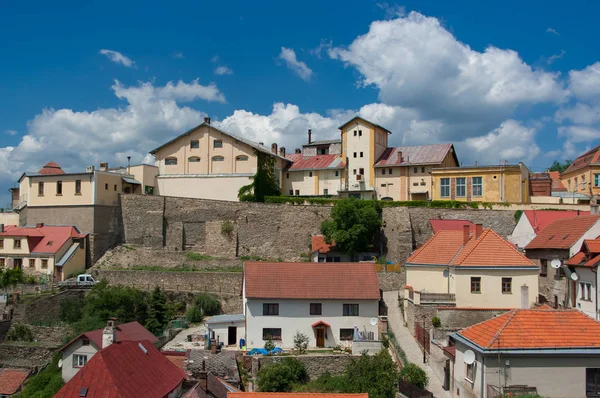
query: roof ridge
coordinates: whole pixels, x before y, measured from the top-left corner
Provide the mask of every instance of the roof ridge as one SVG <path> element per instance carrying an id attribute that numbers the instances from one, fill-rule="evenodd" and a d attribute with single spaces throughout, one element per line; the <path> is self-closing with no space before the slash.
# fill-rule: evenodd
<path id="1" fill-rule="evenodd" d="M 440 230 L 436 233 L 421 246 L 414 251 L 409 257 L 406 262 L 408 263 L 410 259 L 418 254 L 422 251 L 424 250 L 424 248 L 431 244 L 437 236 L 441 234 L 443 232 L 448 231 L 450 230 Z"/>
<path id="2" fill-rule="evenodd" d="M 501 334 L 508 324 L 514 317 L 519 310 L 520 309 L 516 309 L 508 313 L 510 315 L 506 318 L 508 318 L 505 322 L 499 329 L 492 338 L 489 343 L 487 347 L 491 348 L 497 338 L 499 342 L 499 338 Z"/>
<path id="3" fill-rule="evenodd" d="M 506 245 L 508 246 L 523 258 L 533 265 L 535 265 L 532 260 L 528 258 L 509 242 L 502 237 L 489 227 L 489 231 L 490 231 L 497 237 Z"/>
<path id="4" fill-rule="evenodd" d="M 452 264 L 452 262 L 449 264 L 456 265 L 461 265 L 466 259 L 473 251 L 483 240 L 484 238 L 491 229 L 487 228 L 482 233 L 479 237 L 476 237 L 473 246 L 464 256 L 460 263 L 456 264 Z M 466 247 L 466 244 L 464 244 L 459 251 L 459 252 Z M 469 243 L 472 237 L 470 237 L 468 242 L 466 243 Z"/>

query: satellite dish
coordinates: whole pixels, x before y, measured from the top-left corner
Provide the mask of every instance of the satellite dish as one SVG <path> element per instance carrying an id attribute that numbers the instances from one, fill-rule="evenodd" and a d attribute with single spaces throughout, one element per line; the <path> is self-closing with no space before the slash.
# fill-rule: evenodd
<path id="1" fill-rule="evenodd" d="M 378 319 L 374 317 L 375 318 L 371 318 L 370 323 L 373 326 L 377 325 L 378 321 Z"/>
<path id="2" fill-rule="evenodd" d="M 62 368 L 63 362 L 63 361 L 61 358 L 58 362 L 58 367 L 61 368 Z"/>
<path id="3" fill-rule="evenodd" d="M 464 353 L 464 362 L 469 365 L 474 363 L 475 361 L 475 353 L 471 350 L 466 350 Z"/>
<path id="4" fill-rule="evenodd" d="M 570 278 L 571 280 L 576 281 L 580 278 L 578 276 L 574 271 L 572 274 L 571 272 Z"/>
<path id="5" fill-rule="evenodd" d="M 560 260 L 558 259 L 553 259 L 551 262 L 551 267 L 555 269 L 556 269 L 560 268 L 562 264 Z"/>
<path id="6" fill-rule="evenodd" d="M 443 276 L 444 278 L 448 278 L 449 276 L 449 272 L 447 269 L 443 271 Z"/>

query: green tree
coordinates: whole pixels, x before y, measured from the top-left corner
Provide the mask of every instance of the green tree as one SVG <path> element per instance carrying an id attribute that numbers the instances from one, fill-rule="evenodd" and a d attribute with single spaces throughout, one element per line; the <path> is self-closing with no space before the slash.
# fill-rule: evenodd
<path id="1" fill-rule="evenodd" d="M 562 163 L 557 160 L 554 161 L 548 171 L 557 171 L 561 173 L 565 171 L 571 164 L 573 160 L 567 159 Z"/>
<path id="2" fill-rule="evenodd" d="M 338 250 L 349 253 L 353 256 L 358 252 L 371 250 L 376 236 L 379 232 L 382 224 L 381 219 L 381 205 L 376 201 L 361 200 L 353 198 L 342 200 L 336 202 L 331 212 L 331 218 L 322 222 L 321 230 L 327 242 L 330 243 L 334 240 Z"/>
<path id="3" fill-rule="evenodd" d="M 358 359 L 354 359 L 347 367 L 345 371 L 346 385 L 346 393 L 368 393 L 370 398 L 395 398 L 396 392 L 398 374 L 396 365 L 390 356 L 387 350 L 382 350 L 374 356 L 361 355 Z"/>
<path id="4" fill-rule="evenodd" d="M 167 304 L 166 306 L 167 299 L 166 295 L 161 291 L 159 287 L 155 287 L 154 291 L 150 297 L 150 301 L 148 307 L 148 316 L 146 320 L 145 327 L 154 334 L 157 335 L 161 333 L 168 322 L 167 315 Z"/>
<path id="5" fill-rule="evenodd" d="M 275 175 L 275 164 L 276 158 L 272 155 L 256 149 L 254 152 L 257 159 L 257 170 L 255 175 L 251 177 L 252 181 L 251 183 L 240 188 L 238 192 L 238 196 L 240 200 L 260 202 L 264 202 L 266 196 L 281 196 L 281 191 Z"/>
<path id="6" fill-rule="evenodd" d="M 309 338 L 309 336 L 298 331 L 297 331 L 293 338 L 294 346 L 295 350 L 300 354 L 303 354 L 306 350 L 308 346 Z"/>
<path id="7" fill-rule="evenodd" d="M 402 369 L 400 373 L 400 377 L 405 381 L 419 388 L 424 389 L 426 388 L 429 382 L 428 377 L 425 371 L 417 365 L 413 363 L 409 363 Z"/>
<path id="8" fill-rule="evenodd" d="M 52 397 L 61 389 L 64 384 L 62 377 L 61 369 L 58 366 L 58 362 L 61 357 L 60 353 L 55 354 L 50 364 L 39 373 L 26 381 L 23 390 L 19 393 L 13 396 L 13 398 L 37 398 Z"/>
<path id="9" fill-rule="evenodd" d="M 295 385 L 305 383 L 308 379 L 308 375 L 305 367 L 301 362 L 294 358 L 286 357 L 281 362 L 274 364 L 262 367 L 257 374 L 257 383 L 260 392 L 291 392 Z"/>
<path id="10" fill-rule="evenodd" d="M 70 297 L 68 297 L 60 302 L 61 321 L 71 324 L 76 322 L 80 320 L 82 316 L 82 312 L 83 302 L 82 300 Z"/>
<path id="11" fill-rule="evenodd" d="M 22 268 L 11 268 L 13 269 L 0 270 L 0 286 L 4 288 L 8 294 L 8 288 L 12 288 L 16 287 L 19 283 L 23 283 L 24 279 L 24 274 Z"/>
<path id="12" fill-rule="evenodd" d="M 220 313 L 221 308 L 221 304 L 219 298 L 212 294 L 199 294 L 194 300 L 194 302 L 190 308 L 186 312 L 186 316 L 187 320 L 191 323 L 197 323 L 201 322 L 204 316 L 211 316 Z"/>

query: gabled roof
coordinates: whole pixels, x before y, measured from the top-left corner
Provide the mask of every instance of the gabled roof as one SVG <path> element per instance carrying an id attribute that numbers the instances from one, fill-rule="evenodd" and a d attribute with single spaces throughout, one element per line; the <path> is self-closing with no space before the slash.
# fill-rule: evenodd
<path id="1" fill-rule="evenodd" d="M 122 324 L 116 326 L 115 339 L 116 342 L 129 341 L 141 341 L 146 340 L 152 342 L 158 341 L 158 339 L 149 331 L 136 321 Z M 79 338 L 84 337 L 90 340 L 98 349 L 102 349 L 102 333 L 104 329 L 99 329 L 91 331 L 85 332 L 81 334 L 61 348 L 62 351 L 74 342 L 78 340 Z"/>
<path id="2" fill-rule="evenodd" d="M 452 144 L 435 144 L 433 145 L 411 146 L 392 147 L 386 149 L 375 163 L 375 167 L 404 166 L 420 165 L 424 164 L 431 165 L 437 165 L 442 163 L 450 150 L 453 155 L 457 165 L 458 161 Z M 402 154 L 402 160 L 398 157 L 400 151 Z"/>
<path id="3" fill-rule="evenodd" d="M 345 165 L 341 156 L 333 154 L 310 156 L 304 156 L 301 154 L 288 154 L 286 156 L 287 160 L 293 162 L 289 168 L 290 171 L 305 170 L 319 170 L 324 169 L 339 170 L 343 169 Z"/>
<path id="4" fill-rule="evenodd" d="M 592 319 L 575 309 L 566 310 L 544 309 L 516 309 L 486 321 L 477 324 L 457 332 L 457 334 L 483 349 L 499 350 L 516 349 L 555 349 L 578 348 L 600 348 L 600 323 Z"/>
<path id="5" fill-rule="evenodd" d="M 156 398 L 163 398 L 179 386 L 182 381 L 186 379 L 186 374 L 163 355 L 148 341 L 137 342 L 129 341 L 128 342 L 114 343 L 94 355 L 88 362 L 54 397 L 59 398 L 66 398 L 79 397 L 83 388 L 87 389 L 86 398 L 129 398 L 133 397 Z"/>
<path id="6" fill-rule="evenodd" d="M 562 174 L 566 174 L 580 169 L 588 166 L 600 164 L 600 145 L 599 145 L 576 158 L 571 164 Z"/>
<path id="7" fill-rule="evenodd" d="M 244 269 L 245 294 L 247 298 L 295 299 L 379 299 L 380 294 L 375 263 L 346 263 L 282 262 L 278 263 L 256 262 L 245 262 Z"/>
<path id="8" fill-rule="evenodd" d="M 551 171 L 553 172 L 548 172 L 549 175 L 552 180 L 552 192 L 567 191 L 567 189 L 563 183 L 560 179 L 560 173 L 557 171 Z"/>
<path id="9" fill-rule="evenodd" d="M 337 128 L 342 131 L 344 127 L 356 120 L 360 120 L 364 122 L 368 123 L 374 126 L 382 129 L 388 133 L 388 134 L 392 134 L 392 132 L 382 126 L 372 122 L 368 120 L 357 115 L 340 126 Z"/>
<path id="10" fill-rule="evenodd" d="M 463 231 L 464 226 L 467 225 L 471 228 L 473 228 L 474 224 L 467 220 L 462 220 L 440 219 L 430 219 L 430 224 L 432 228 L 434 234 L 442 230 L 450 230 Z"/>
<path id="11" fill-rule="evenodd" d="M 322 254 L 328 253 L 329 252 L 335 249 L 335 241 L 330 244 L 329 244 L 325 241 L 325 237 L 322 235 L 313 235 L 311 238 L 311 244 L 312 252 L 313 254 L 316 250 L 317 251 Z"/>
<path id="12" fill-rule="evenodd" d="M 423 265 L 450 265 L 458 267 L 464 266 L 487 267 L 537 267 L 534 263 L 522 254 L 517 248 L 490 229 L 484 229 L 479 237 L 475 237 L 475 233 L 472 229 L 466 245 L 464 241 L 464 232 L 455 230 L 442 230 L 437 233 L 407 259 L 406 264 Z"/>
<path id="13" fill-rule="evenodd" d="M 600 239 L 593 240 L 585 240 L 579 252 L 577 253 L 564 263 L 567 265 L 578 267 L 596 267 L 600 262 Z"/>
<path id="14" fill-rule="evenodd" d="M 14 394 L 19 391 L 20 388 L 29 375 L 31 371 L 24 369 L 20 369 L 2 368 L 0 371 L 0 395 L 5 395 L 9 396 Z"/>
<path id="15" fill-rule="evenodd" d="M 568 210 L 524 210 L 523 213 L 526 217 L 533 229 L 537 234 L 547 227 L 550 223 L 554 221 L 559 219 L 570 218 L 578 216 L 586 216 L 590 214 L 590 211 Z"/>
<path id="16" fill-rule="evenodd" d="M 208 127 L 213 129 L 224 135 L 228 136 L 236 140 L 246 144 L 255 149 L 260 151 L 271 155 L 284 160 L 289 160 L 275 153 L 274 153 L 268 148 L 264 146 L 233 134 L 225 131 L 205 122 L 194 127 L 180 135 L 176 137 L 162 145 L 149 152 L 153 155 L 158 151 L 163 148 L 177 141 L 181 138 L 191 133 L 199 128 L 204 127 Z"/>
<path id="17" fill-rule="evenodd" d="M 599 219 L 599 215 L 589 215 L 560 219 L 556 220 L 547 225 L 525 248 L 526 250 L 531 249 L 568 249 L 576 243 L 593 225 L 597 223 Z"/>
<path id="18" fill-rule="evenodd" d="M 28 227 L 4 226 L 4 232 L 0 232 L 0 237 L 23 237 L 28 239 L 28 245 L 31 254 L 54 254 L 60 250 L 70 238 L 84 238 L 88 234 L 82 234 L 73 226 L 54 226 L 44 225 L 40 227 Z"/>

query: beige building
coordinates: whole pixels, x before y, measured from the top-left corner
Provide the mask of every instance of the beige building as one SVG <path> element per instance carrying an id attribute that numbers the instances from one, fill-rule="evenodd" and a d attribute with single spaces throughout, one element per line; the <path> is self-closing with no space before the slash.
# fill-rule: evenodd
<path id="1" fill-rule="evenodd" d="M 432 200 L 451 200 L 471 202 L 490 202 L 529 203 L 530 199 L 529 186 L 529 170 L 522 162 L 517 165 L 481 166 L 439 168 L 432 168 Z"/>
<path id="2" fill-rule="evenodd" d="M 210 118 L 205 118 L 204 122 L 161 146 L 149 152 L 155 156 L 158 168 L 156 179 L 157 194 L 164 196 L 170 196 L 237 201 L 239 189 L 251 182 L 251 177 L 257 172 L 257 151 L 275 157 L 275 171 L 276 177 L 281 184 L 283 169 L 291 162 L 285 158 L 284 148 L 279 154 L 277 144 L 273 144 L 270 150 L 261 143 L 257 144 L 218 129 L 210 124 Z"/>
<path id="3" fill-rule="evenodd" d="M 87 255 L 87 235 L 79 233 L 76 227 L 68 226 L 50 226 L 38 223 L 35 227 L 21 227 L 0 225 L 0 268 L 21 268 L 25 273 L 40 277 L 47 281 L 60 282 L 73 274 L 85 270 Z"/>
<path id="4" fill-rule="evenodd" d="M 576 203 L 588 201 L 592 195 L 596 195 L 600 194 L 600 145 L 583 154 L 574 160 L 568 168 L 560 175 L 560 179 L 567 190 L 563 197 L 563 202 L 570 203 Z"/>

